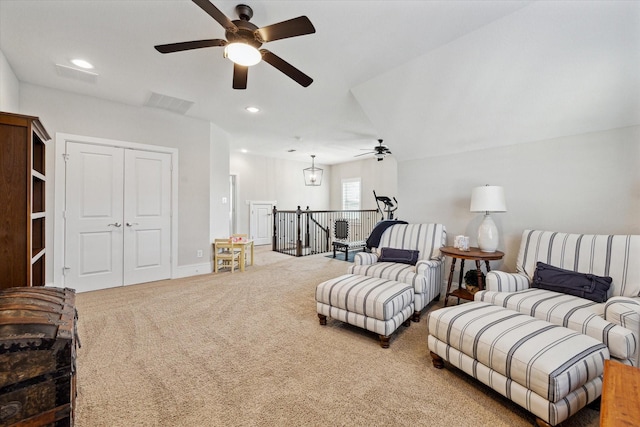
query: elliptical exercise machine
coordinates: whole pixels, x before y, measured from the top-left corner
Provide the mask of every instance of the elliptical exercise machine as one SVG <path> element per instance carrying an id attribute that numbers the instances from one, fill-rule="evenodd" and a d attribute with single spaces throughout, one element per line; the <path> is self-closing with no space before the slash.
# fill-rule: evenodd
<path id="1" fill-rule="evenodd" d="M 390 198 L 386 196 L 377 196 L 375 190 L 373 190 L 374 197 L 375 197 L 378 210 L 382 215 L 381 221 L 385 221 L 384 213 L 386 213 L 386 220 L 394 220 L 394 213 L 398 207 L 398 203 L 395 197 L 393 197 L 394 204 Z M 381 202 L 385 205 L 384 210 L 380 208 L 379 202 Z"/>
<path id="2" fill-rule="evenodd" d="M 406 224 L 408 222 L 394 219 L 394 213 L 397 209 L 398 203 L 395 197 L 393 197 L 393 201 L 388 196 L 377 196 L 374 189 L 373 193 L 378 207 L 378 211 L 382 214 L 381 220 L 376 224 L 366 242 L 365 252 L 371 252 L 372 248 L 377 248 L 379 245 L 381 237 L 384 231 L 389 227 L 396 224 Z M 380 207 L 379 201 L 383 203 L 385 207 L 383 211 Z M 387 218 L 384 217 L 384 213 L 386 213 Z"/>

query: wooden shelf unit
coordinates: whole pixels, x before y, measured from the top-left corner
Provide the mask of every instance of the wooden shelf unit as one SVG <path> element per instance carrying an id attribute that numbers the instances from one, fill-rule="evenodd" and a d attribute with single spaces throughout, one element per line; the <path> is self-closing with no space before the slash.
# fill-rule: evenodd
<path id="1" fill-rule="evenodd" d="M 45 282 L 45 224 L 46 210 L 45 206 L 46 192 L 46 141 L 51 139 L 37 117 L 0 112 L 0 289 L 19 286 L 43 286 Z"/>

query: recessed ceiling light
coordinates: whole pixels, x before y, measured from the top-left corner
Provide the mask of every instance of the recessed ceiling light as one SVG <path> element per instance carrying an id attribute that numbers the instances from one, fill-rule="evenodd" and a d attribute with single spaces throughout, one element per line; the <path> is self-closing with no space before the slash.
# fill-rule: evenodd
<path id="1" fill-rule="evenodd" d="M 85 60 L 81 59 L 74 59 L 70 61 L 75 65 L 84 69 L 93 69 L 94 67 L 92 64 Z"/>
<path id="2" fill-rule="evenodd" d="M 248 150 L 246 149 L 241 149 L 240 151 L 243 153 L 248 153 Z"/>
<path id="3" fill-rule="evenodd" d="M 253 106 L 248 106 L 244 109 L 247 111 L 251 113 L 258 113 L 260 110 L 260 108 Z"/>

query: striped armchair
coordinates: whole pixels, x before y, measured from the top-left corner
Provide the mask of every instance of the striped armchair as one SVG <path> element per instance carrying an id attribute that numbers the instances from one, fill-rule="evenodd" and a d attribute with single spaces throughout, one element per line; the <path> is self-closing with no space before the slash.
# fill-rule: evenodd
<path id="1" fill-rule="evenodd" d="M 446 245 L 446 227 L 441 224 L 429 223 L 431 224 L 396 224 L 386 229 L 382 235 L 378 247 L 373 249 L 371 253 L 361 252 L 356 254 L 353 265 L 349 268 L 348 273 L 397 281 L 412 285 L 415 293 L 413 321 L 418 322 L 423 308 L 427 306 L 431 301 L 439 299 L 441 286 L 443 281 L 444 260 L 439 248 Z M 386 247 L 400 249 L 419 250 L 418 260 L 415 266 L 401 263 L 378 262 L 381 249 Z"/>
<path id="2" fill-rule="evenodd" d="M 485 290 L 475 293 L 475 301 L 483 301 L 502 306 L 583 333 L 599 340 L 608 346 L 612 358 L 639 367 L 640 338 L 640 235 L 593 235 L 573 234 L 534 230 L 524 230 L 514 273 L 493 270 L 487 274 Z M 613 278 L 607 302 L 599 303 L 578 297 L 530 287 L 535 269 L 538 261 L 565 269 L 602 276 Z"/>

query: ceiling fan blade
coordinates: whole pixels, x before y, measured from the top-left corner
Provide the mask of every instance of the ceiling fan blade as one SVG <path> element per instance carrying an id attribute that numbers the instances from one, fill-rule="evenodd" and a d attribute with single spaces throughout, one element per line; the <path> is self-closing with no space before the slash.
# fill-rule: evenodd
<path id="1" fill-rule="evenodd" d="M 281 39 L 315 33 L 315 28 L 309 19 L 305 16 L 302 16 L 284 21 L 257 29 L 256 32 L 263 43 Z"/>
<path id="2" fill-rule="evenodd" d="M 247 85 L 248 73 L 248 68 L 250 67 L 239 65 L 234 63 L 233 78 L 233 89 L 246 89 Z"/>
<path id="3" fill-rule="evenodd" d="M 234 33 L 238 31 L 238 27 L 223 13 L 216 7 L 212 3 L 207 0 L 191 0 L 218 22 L 223 27 L 227 30 Z"/>
<path id="4" fill-rule="evenodd" d="M 263 60 L 279 70 L 304 87 L 308 87 L 314 80 L 281 58 L 269 51 L 265 49 L 261 49 L 262 57 Z"/>
<path id="5" fill-rule="evenodd" d="M 373 152 L 369 152 L 356 155 L 354 157 L 364 156 L 365 155 L 373 154 L 376 152 L 371 151 Z"/>
<path id="6" fill-rule="evenodd" d="M 218 39 L 209 39 L 207 40 L 203 40 L 183 42 L 160 45 L 155 46 L 156 50 L 163 54 L 195 49 L 211 47 L 225 46 L 228 42 L 226 40 Z"/>

